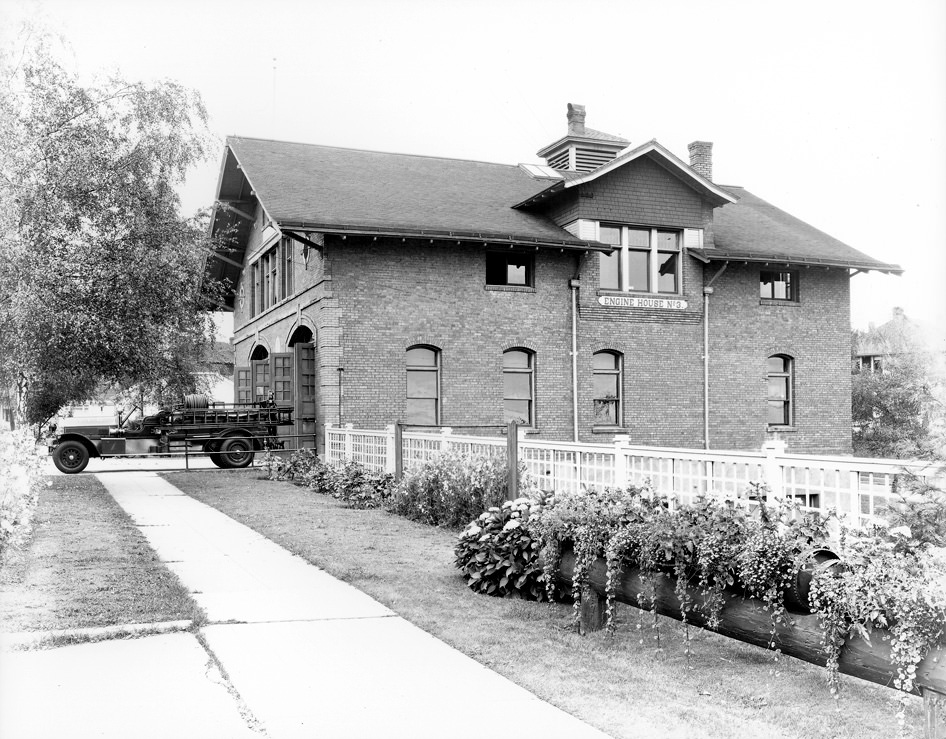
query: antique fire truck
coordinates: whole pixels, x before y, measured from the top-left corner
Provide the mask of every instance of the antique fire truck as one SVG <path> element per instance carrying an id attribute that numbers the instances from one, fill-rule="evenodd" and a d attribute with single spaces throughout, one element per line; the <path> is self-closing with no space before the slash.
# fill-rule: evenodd
<path id="1" fill-rule="evenodd" d="M 75 426 L 57 432 L 54 426 L 49 449 L 56 467 L 65 474 L 80 473 L 87 465 L 91 457 L 107 457 L 203 453 L 208 455 L 215 465 L 222 468 L 242 468 L 250 465 L 257 450 L 283 448 L 283 441 L 278 434 L 278 427 L 292 425 L 292 408 L 276 406 L 272 401 L 252 404 L 228 404 L 211 402 L 203 395 L 188 395 L 182 404 L 135 421 L 120 423 L 117 427 Z"/>

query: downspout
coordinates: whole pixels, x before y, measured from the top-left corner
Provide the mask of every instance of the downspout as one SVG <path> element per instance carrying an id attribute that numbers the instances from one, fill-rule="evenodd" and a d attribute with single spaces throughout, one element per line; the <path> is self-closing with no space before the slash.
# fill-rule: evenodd
<path id="1" fill-rule="evenodd" d="M 704 286 L 703 291 L 703 411 L 704 443 L 704 449 L 710 450 L 709 429 L 709 337 L 708 314 L 709 310 L 710 296 L 713 292 L 712 286 Z"/>
<path id="2" fill-rule="evenodd" d="M 704 449 L 710 449 L 709 417 L 709 311 L 710 296 L 714 291 L 712 284 L 726 271 L 729 262 L 724 262 L 723 266 L 716 272 L 703 289 L 703 407 L 704 445 Z"/>
<path id="3" fill-rule="evenodd" d="M 577 291 L 581 281 L 575 279 L 569 280 L 569 286 L 571 290 L 571 317 L 572 321 L 571 332 L 572 376 L 573 441 L 577 443 L 579 439 L 578 410 L 578 387 L 577 364 Z"/>

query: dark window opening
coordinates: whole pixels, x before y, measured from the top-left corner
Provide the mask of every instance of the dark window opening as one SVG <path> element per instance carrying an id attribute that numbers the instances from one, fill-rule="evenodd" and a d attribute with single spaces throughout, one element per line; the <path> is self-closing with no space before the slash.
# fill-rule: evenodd
<path id="1" fill-rule="evenodd" d="M 797 273 L 790 271 L 779 271 L 761 270 L 760 275 L 760 297 L 764 299 L 791 301 L 797 301 Z"/>
<path id="2" fill-rule="evenodd" d="M 532 255 L 513 252 L 486 252 L 486 284 L 498 286 L 512 286 L 533 287 L 533 259 Z"/>

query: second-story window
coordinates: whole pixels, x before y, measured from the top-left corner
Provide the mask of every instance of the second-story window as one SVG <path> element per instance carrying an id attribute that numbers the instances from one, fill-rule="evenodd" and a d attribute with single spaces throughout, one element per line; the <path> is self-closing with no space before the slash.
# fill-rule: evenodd
<path id="1" fill-rule="evenodd" d="M 599 254 L 600 288 L 635 292 L 678 294 L 681 287 L 680 270 L 681 232 L 653 228 L 649 229 L 629 226 L 600 224 L 598 228 L 600 242 L 620 247 L 610 254 Z"/>
<path id="2" fill-rule="evenodd" d="M 486 252 L 486 284 L 490 286 L 502 286 L 533 287 L 533 255 L 512 251 Z"/>
<path id="3" fill-rule="evenodd" d="M 793 302 L 798 300 L 797 291 L 797 272 L 789 271 L 760 270 L 760 298 L 765 299 Z"/>
<path id="4" fill-rule="evenodd" d="M 294 294 L 293 255 L 294 251 L 292 239 L 283 238 L 277 245 L 267 251 L 252 265 L 251 274 L 252 283 L 251 290 L 251 306 L 253 315 L 260 313 Z"/>

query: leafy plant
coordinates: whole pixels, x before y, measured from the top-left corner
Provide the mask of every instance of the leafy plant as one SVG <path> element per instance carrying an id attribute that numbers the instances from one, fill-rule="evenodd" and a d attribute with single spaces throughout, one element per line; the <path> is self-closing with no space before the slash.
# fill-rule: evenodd
<path id="1" fill-rule="evenodd" d="M 432 525 L 460 528 L 489 508 L 501 506 L 508 498 L 507 466 L 504 455 L 480 456 L 448 450 L 417 469 L 407 472 L 395 488 L 389 506 L 391 511 L 411 519 Z M 520 479 L 525 479 L 523 467 Z"/>
<path id="2" fill-rule="evenodd" d="M 329 495 L 346 503 L 349 507 L 361 509 L 377 508 L 385 505 L 391 497 L 394 483 L 392 474 L 374 472 L 358 462 L 349 461 L 342 465 L 327 465 L 310 449 L 301 449 L 286 457 L 268 452 L 263 458 L 263 467 L 266 471 L 269 479 L 295 482 L 316 492 Z"/>
<path id="3" fill-rule="evenodd" d="M 33 437 L 25 430 L 0 431 L 0 558 L 9 547 L 18 545 L 29 537 L 32 529 L 32 519 L 38 500 L 38 493 L 41 477 L 41 459 L 36 455 Z"/>
<path id="4" fill-rule="evenodd" d="M 495 596 L 515 594 L 530 600 L 548 599 L 544 572 L 537 562 L 539 543 L 532 536 L 527 525 L 533 504 L 528 498 L 519 498 L 514 501 L 507 501 L 500 507 L 491 507 L 468 525 L 460 534 L 455 549 L 455 563 L 474 591 Z"/>

